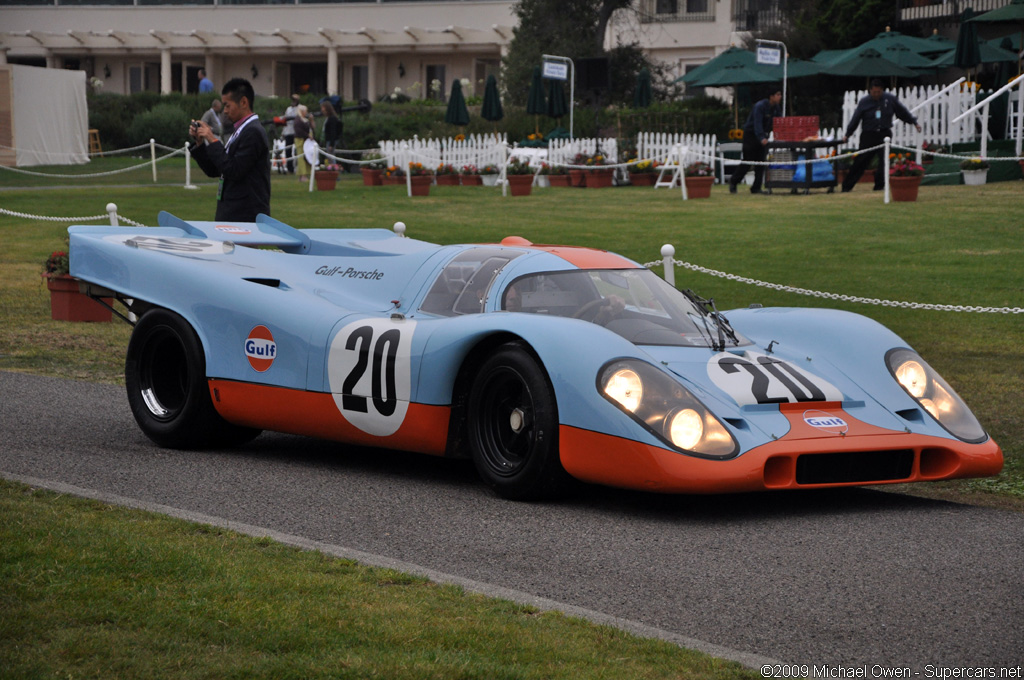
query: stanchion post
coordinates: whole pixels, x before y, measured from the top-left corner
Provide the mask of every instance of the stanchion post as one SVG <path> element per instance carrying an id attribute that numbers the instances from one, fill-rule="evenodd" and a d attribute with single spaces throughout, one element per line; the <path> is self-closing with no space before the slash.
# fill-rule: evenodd
<path id="1" fill-rule="evenodd" d="M 674 258 L 675 250 L 673 245 L 669 244 L 664 244 L 661 249 L 661 254 L 663 258 L 663 275 L 666 282 L 673 287 L 675 287 L 674 264 Z"/>
<path id="2" fill-rule="evenodd" d="M 157 184 L 157 169 L 156 160 L 155 139 L 151 138 L 150 141 L 151 161 L 153 182 Z"/>
<path id="3" fill-rule="evenodd" d="M 112 202 L 106 205 L 106 210 L 109 216 L 110 225 L 118 228 L 119 224 L 117 212 L 117 205 Z"/>
<path id="4" fill-rule="evenodd" d="M 884 204 L 890 203 L 890 176 L 889 172 L 890 156 L 890 150 L 891 138 L 887 136 L 884 140 L 883 162 L 884 180 Z"/>
<path id="5" fill-rule="evenodd" d="M 408 144 L 403 144 L 404 157 L 405 155 L 404 161 L 406 165 L 405 173 L 407 188 L 407 196 L 411 198 L 412 197 L 411 186 L 411 156 L 408 150 L 409 148 Z M 416 139 L 415 134 L 413 139 Z"/>
<path id="6" fill-rule="evenodd" d="M 198 187 L 191 182 L 191 157 L 187 141 L 184 145 L 185 169 L 185 182 L 184 189 L 198 189 Z"/>
<path id="7" fill-rule="evenodd" d="M 399 221 L 394 223 L 393 228 L 394 233 L 400 238 L 405 238 L 406 226 L 404 222 Z"/>

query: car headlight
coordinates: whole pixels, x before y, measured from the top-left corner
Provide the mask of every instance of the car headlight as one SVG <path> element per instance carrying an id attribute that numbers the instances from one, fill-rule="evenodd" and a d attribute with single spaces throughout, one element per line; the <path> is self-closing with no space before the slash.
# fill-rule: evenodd
<path id="1" fill-rule="evenodd" d="M 684 387 L 666 373 L 647 363 L 633 359 L 612 361 L 602 369 L 598 377 L 598 388 L 602 395 L 655 435 L 673 447 L 692 455 L 716 458 L 727 458 L 736 454 L 738 447 L 732 436 L 719 420 Z"/>
<path id="2" fill-rule="evenodd" d="M 886 356 L 887 364 L 894 377 L 907 393 L 945 429 L 958 438 L 968 442 L 979 442 L 987 439 L 987 434 L 965 403 L 945 380 L 915 352 L 904 348 L 890 350 Z"/>

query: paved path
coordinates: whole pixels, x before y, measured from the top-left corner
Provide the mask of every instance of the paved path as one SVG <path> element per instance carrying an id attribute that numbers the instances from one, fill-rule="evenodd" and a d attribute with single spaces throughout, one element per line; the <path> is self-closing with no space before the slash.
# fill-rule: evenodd
<path id="1" fill-rule="evenodd" d="M 592 487 L 559 504 L 519 504 L 498 499 L 479 483 L 470 464 L 396 452 L 354 448 L 271 433 L 236 451 L 182 452 L 158 449 L 139 432 L 128 410 L 123 388 L 0 372 L 0 475 L 47 480 L 205 519 L 216 518 L 270 530 L 287 539 L 331 546 L 381 562 L 404 565 L 508 595 L 534 597 L 642 631 L 649 631 L 753 664 L 772 659 L 801 664 L 866 667 L 867 678 L 882 672 L 879 667 L 909 667 L 921 677 L 941 677 L 942 668 L 979 667 L 999 669 L 1024 665 L 1024 514 L 866 490 L 704 497 L 664 497 Z"/>

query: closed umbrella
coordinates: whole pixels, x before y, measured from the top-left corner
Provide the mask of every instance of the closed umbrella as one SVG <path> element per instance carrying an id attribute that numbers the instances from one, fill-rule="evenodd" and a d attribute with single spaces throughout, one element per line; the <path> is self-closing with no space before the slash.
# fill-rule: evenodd
<path id="1" fill-rule="evenodd" d="M 966 70 L 968 74 L 968 80 L 971 80 L 971 70 L 981 62 L 980 48 L 978 43 L 977 28 L 974 23 L 970 23 L 975 14 L 971 8 L 966 8 L 962 14 L 957 43 L 952 63 L 957 67 Z"/>
<path id="2" fill-rule="evenodd" d="M 634 108 L 645 108 L 649 107 L 653 99 L 650 71 L 645 67 L 640 69 L 637 78 L 636 88 L 634 92 L 633 104 Z"/>
<path id="3" fill-rule="evenodd" d="M 465 126 L 469 124 L 469 112 L 462 91 L 460 79 L 455 79 L 453 82 L 447 108 L 444 119 L 446 123 L 458 126 Z"/>
<path id="4" fill-rule="evenodd" d="M 546 114 L 546 103 L 542 80 L 540 67 L 535 67 L 534 69 L 528 94 L 526 112 L 535 116 L 535 134 L 539 134 L 539 124 L 537 120 L 538 116 Z"/>
<path id="5" fill-rule="evenodd" d="M 970 20 L 971 22 L 992 23 L 1000 23 L 1014 25 L 1019 28 L 1020 40 L 1019 45 L 1024 42 L 1024 0 L 1012 0 L 1010 4 L 974 17 Z M 1022 66 L 1020 57 L 1018 55 L 1018 74 L 1022 73 Z"/>
<path id="6" fill-rule="evenodd" d="M 548 84 L 548 91 L 546 111 L 546 115 L 551 118 L 560 119 L 568 113 L 564 92 L 561 81 L 551 79 Z"/>
<path id="7" fill-rule="evenodd" d="M 492 74 L 487 77 L 481 111 L 481 115 L 484 119 L 495 123 L 503 119 L 503 109 L 497 85 L 496 77 Z"/>

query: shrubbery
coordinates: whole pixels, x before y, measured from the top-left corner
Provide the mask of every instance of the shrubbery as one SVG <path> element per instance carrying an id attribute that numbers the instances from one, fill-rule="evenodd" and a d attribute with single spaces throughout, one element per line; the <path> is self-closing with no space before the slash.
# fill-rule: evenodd
<path id="1" fill-rule="evenodd" d="M 151 138 L 169 147 L 182 147 L 188 138 L 188 128 L 191 117 L 179 107 L 173 104 L 159 104 L 148 111 L 137 115 L 128 127 L 128 139 L 130 147 L 147 143 Z"/>

